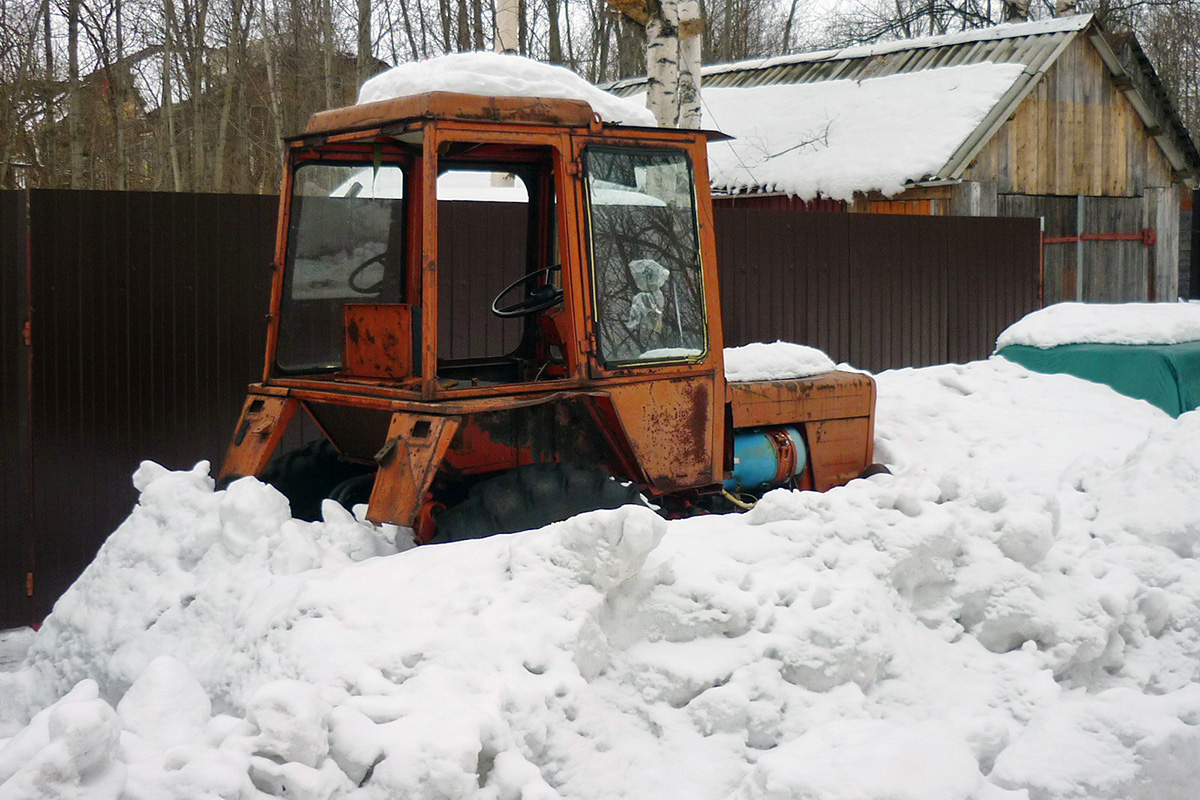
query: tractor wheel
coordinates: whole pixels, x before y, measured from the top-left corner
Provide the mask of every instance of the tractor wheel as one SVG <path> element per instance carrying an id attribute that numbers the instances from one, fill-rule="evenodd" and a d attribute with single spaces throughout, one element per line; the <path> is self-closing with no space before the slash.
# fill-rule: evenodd
<path id="1" fill-rule="evenodd" d="M 641 503 L 639 489 L 632 484 L 622 485 L 602 468 L 555 463 L 539 463 L 519 467 L 473 486 L 465 501 L 437 515 L 434 543 L 456 541 L 538 528 L 590 510 L 618 508 L 628 503 Z"/>
<path id="2" fill-rule="evenodd" d="M 345 505 L 349 495 L 345 488 L 352 480 L 365 481 L 371 477 L 372 469 L 366 466 L 343 461 L 329 440 L 320 439 L 278 456 L 264 470 L 259 479 L 273 486 L 286 496 L 294 518 L 310 521 L 321 520 L 321 501 L 332 496 Z"/>
<path id="3" fill-rule="evenodd" d="M 872 463 L 863 469 L 859 476 L 861 478 L 868 478 L 880 474 L 892 474 L 890 469 L 886 465 L 879 463 Z"/>

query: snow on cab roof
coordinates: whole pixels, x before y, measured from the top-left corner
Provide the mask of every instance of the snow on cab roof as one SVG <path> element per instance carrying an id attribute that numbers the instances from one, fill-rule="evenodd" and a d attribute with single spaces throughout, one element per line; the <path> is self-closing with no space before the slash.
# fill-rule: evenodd
<path id="1" fill-rule="evenodd" d="M 360 89 L 358 103 L 363 104 L 435 92 L 445 92 L 492 97 L 524 97 L 575 100 L 587 103 L 605 122 L 641 126 L 657 126 L 653 115 L 644 107 L 598 88 L 566 68 L 541 63 L 524 57 L 486 52 L 469 52 L 448 55 L 423 61 L 401 64 L 366 81 Z"/>

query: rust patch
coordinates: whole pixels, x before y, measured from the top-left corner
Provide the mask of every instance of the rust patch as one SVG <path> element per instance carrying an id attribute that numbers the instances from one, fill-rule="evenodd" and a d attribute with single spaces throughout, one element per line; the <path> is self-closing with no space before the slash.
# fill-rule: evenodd
<path id="1" fill-rule="evenodd" d="M 407 304 L 345 304 L 344 309 L 344 321 L 343 374 L 347 376 L 402 379 L 412 375 L 414 358 L 412 340 L 412 307 Z"/>
<path id="2" fill-rule="evenodd" d="M 539 405 L 471 414 L 460 428 L 446 456 L 447 465 L 460 474 L 476 474 L 506 469 L 526 463 L 545 461 L 570 461 L 608 464 L 611 460 L 609 450 L 583 398 L 569 398 Z"/>

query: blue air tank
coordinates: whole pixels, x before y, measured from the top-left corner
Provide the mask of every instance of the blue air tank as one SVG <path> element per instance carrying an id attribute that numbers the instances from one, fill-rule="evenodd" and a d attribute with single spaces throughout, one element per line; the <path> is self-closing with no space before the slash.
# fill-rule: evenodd
<path id="1" fill-rule="evenodd" d="M 807 452 L 801 432 L 793 425 L 769 428 L 737 430 L 734 434 L 734 467 L 731 477 L 725 481 L 724 486 L 728 491 L 756 492 L 784 485 L 803 473 L 807 460 Z"/>

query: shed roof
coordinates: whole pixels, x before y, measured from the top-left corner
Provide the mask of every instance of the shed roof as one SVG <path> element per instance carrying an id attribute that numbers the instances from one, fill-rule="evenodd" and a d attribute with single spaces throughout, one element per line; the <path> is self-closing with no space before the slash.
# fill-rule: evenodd
<path id="1" fill-rule="evenodd" d="M 724 93 L 711 90 L 789 85 L 788 105 L 809 102 L 809 85 L 836 82 L 849 93 L 878 79 L 982 64 L 1019 66 L 1008 86 L 991 99 L 989 108 L 958 134 L 958 140 L 945 155 L 930 148 L 946 146 L 935 137 L 922 137 L 905 145 L 909 153 L 922 153 L 902 180 L 909 184 L 958 180 L 976 156 L 1075 39 L 1082 35 L 1089 39 L 1177 173 L 1193 179 L 1200 168 L 1200 155 L 1140 49 L 1135 52 L 1143 57 L 1118 56 L 1091 13 L 1067 17 L 1004 25 L 944 35 L 709 66 L 702 69 L 703 103 Z M 910 103 L 902 109 L 890 108 L 889 115 L 909 115 L 936 125 L 939 109 L 955 115 L 960 97 L 948 95 L 932 99 L 933 107 Z M 620 81 L 607 88 L 615 94 L 629 96 L 647 91 L 644 77 Z M 705 124 L 735 128 L 748 122 L 740 115 L 726 123 L 724 112 L 712 106 Z M 921 127 L 893 116 L 872 122 L 892 131 L 916 130 Z M 752 186 L 728 185 L 729 190 L 767 190 L 772 181 L 769 177 Z M 857 191 L 895 189 L 881 184 L 856 186 Z M 758 116 L 775 114 L 778 109 L 760 103 Z M 928 167 L 929 158 L 944 159 L 938 166 Z"/>

